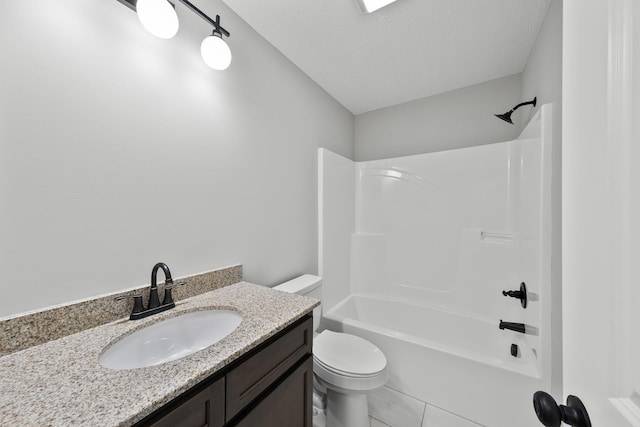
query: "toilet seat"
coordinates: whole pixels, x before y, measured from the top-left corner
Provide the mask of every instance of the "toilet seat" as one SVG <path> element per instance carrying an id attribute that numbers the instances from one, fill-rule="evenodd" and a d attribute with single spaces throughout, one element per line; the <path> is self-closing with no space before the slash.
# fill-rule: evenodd
<path id="1" fill-rule="evenodd" d="M 314 356 L 313 362 L 318 365 L 322 366 L 324 369 L 336 374 L 351 378 L 369 378 L 378 375 L 380 371 L 374 373 L 368 374 L 355 374 L 350 372 L 346 372 L 329 365 L 327 365 L 318 359 Z"/>
<path id="2" fill-rule="evenodd" d="M 313 352 L 315 360 L 327 369 L 337 373 L 352 377 L 368 377 L 376 375 L 385 369 L 387 363 L 386 358 L 380 349 L 370 342 L 360 337 L 344 333 L 337 333 L 329 330 L 325 330 L 314 339 L 314 345 Z"/>
<path id="3" fill-rule="evenodd" d="M 383 386 L 388 376 L 386 368 L 387 364 L 386 357 L 375 345 L 359 337 L 350 334 L 338 333 L 326 330 L 317 336 L 314 340 L 313 358 L 314 372 L 325 386 L 345 392 L 365 392 Z"/>

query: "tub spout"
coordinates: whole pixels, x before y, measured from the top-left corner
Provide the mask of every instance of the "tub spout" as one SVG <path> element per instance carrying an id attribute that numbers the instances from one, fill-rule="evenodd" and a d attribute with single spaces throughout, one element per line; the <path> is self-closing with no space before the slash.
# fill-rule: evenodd
<path id="1" fill-rule="evenodd" d="M 525 334 L 525 324 L 522 323 L 504 322 L 500 319 L 499 329 L 503 330 L 506 329 L 514 331 Z"/>

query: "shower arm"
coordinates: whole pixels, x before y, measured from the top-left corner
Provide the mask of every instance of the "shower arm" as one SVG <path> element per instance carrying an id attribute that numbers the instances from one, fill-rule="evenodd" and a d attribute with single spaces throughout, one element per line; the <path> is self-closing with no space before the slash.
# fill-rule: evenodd
<path id="1" fill-rule="evenodd" d="M 522 106 L 532 104 L 535 108 L 537 100 L 537 97 L 534 97 L 533 101 L 523 102 L 517 105 L 510 110 L 503 114 L 495 114 L 495 116 L 504 121 L 510 124 L 514 124 L 512 120 L 511 121 L 511 116 L 513 112 Z"/>
<path id="2" fill-rule="evenodd" d="M 519 108 L 526 105 L 531 105 L 531 104 L 535 106 L 536 104 L 536 98 L 535 98 L 531 101 L 523 102 L 517 105 L 510 110 L 512 113 Z"/>

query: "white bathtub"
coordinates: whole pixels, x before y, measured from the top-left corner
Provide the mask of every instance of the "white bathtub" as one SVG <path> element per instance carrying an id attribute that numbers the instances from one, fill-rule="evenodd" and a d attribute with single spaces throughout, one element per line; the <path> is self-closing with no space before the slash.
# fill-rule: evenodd
<path id="1" fill-rule="evenodd" d="M 388 360 L 389 387 L 489 427 L 539 427 L 532 405 L 532 394 L 542 386 L 536 352 L 519 333 L 499 330 L 498 321 L 492 322 L 430 307 L 415 305 L 410 302 L 359 295 L 350 295 L 323 316 L 323 326 L 329 329 L 358 335 L 374 343 L 384 352 Z M 519 345 L 519 357 L 510 356 L 511 343 Z"/>

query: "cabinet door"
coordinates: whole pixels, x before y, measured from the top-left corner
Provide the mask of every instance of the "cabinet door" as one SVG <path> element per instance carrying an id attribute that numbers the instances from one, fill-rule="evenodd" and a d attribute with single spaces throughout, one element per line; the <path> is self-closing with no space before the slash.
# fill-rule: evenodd
<path id="1" fill-rule="evenodd" d="M 232 419 L 256 399 L 275 382 L 307 355 L 312 353 L 313 325 L 313 317 L 309 317 L 305 320 L 289 329 L 275 341 L 252 356 L 226 375 L 226 418 L 227 422 Z"/>
<path id="2" fill-rule="evenodd" d="M 147 424 L 150 427 L 220 427 L 224 425 L 224 396 L 225 390 L 224 381 L 226 380 L 222 378 L 194 395 L 179 403 L 174 407 L 170 405 L 167 412 L 158 419 Z"/>
<path id="3" fill-rule="evenodd" d="M 278 384 L 276 388 L 261 401 L 243 418 L 236 425 L 240 427 L 312 427 L 312 407 L 313 361 L 312 356 L 308 356 L 293 372 Z"/>

